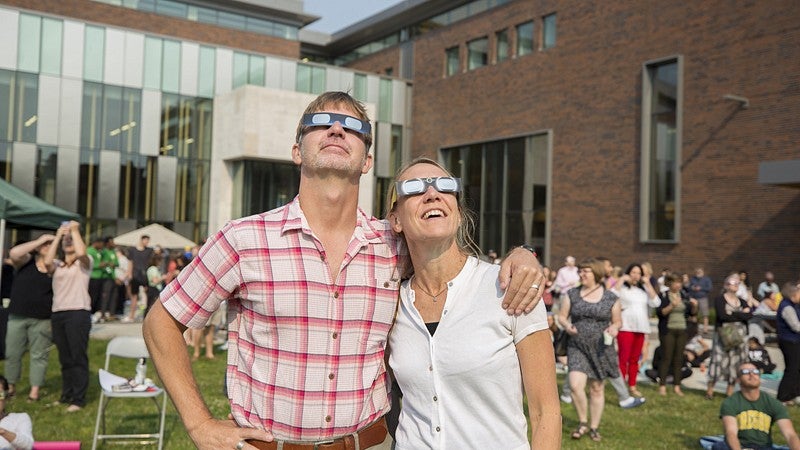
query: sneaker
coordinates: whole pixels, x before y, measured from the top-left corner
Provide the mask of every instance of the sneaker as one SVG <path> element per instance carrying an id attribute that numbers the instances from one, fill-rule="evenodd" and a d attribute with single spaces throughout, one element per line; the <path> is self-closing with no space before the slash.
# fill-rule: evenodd
<path id="1" fill-rule="evenodd" d="M 620 406 L 624 409 L 629 409 L 634 408 L 640 406 L 645 403 L 646 399 L 643 397 L 631 397 L 630 401 L 625 403 L 625 404 L 620 403 Z"/>
<path id="2" fill-rule="evenodd" d="M 98 321 L 102 318 L 102 314 L 100 311 L 96 311 L 91 317 L 91 321 L 93 324 L 98 323 Z"/>
<path id="3" fill-rule="evenodd" d="M 74 404 L 72 404 L 67 407 L 66 411 L 70 413 L 79 411 L 83 408 L 82 407 Z"/>
<path id="4" fill-rule="evenodd" d="M 561 394 L 560 396 L 560 400 L 565 403 L 570 404 L 571 404 L 573 400 L 572 399 L 570 395 Z"/>
<path id="5" fill-rule="evenodd" d="M 135 321 L 129 317 L 126 316 L 119 321 L 122 323 L 132 323 Z"/>

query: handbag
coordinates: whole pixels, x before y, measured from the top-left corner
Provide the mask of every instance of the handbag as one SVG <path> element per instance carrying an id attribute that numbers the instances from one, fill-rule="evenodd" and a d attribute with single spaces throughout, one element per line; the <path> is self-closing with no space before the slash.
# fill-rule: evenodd
<path id="1" fill-rule="evenodd" d="M 567 350 L 569 335 L 565 330 L 559 330 L 554 339 L 554 348 L 555 356 L 567 356 Z"/>
<path id="2" fill-rule="evenodd" d="M 727 352 L 741 346 L 744 342 L 744 336 L 741 329 L 738 325 L 738 323 L 731 322 L 727 322 L 722 324 L 722 325 L 718 331 L 720 341 L 723 347 L 723 350 Z"/>

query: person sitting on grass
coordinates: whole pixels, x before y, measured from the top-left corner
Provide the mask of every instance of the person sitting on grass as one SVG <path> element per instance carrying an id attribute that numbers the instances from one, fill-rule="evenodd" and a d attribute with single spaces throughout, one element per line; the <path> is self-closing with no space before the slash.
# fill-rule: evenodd
<path id="1" fill-rule="evenodd" d="M 30 450 L 34 442 L 32 434 L 32 422 L 30 416 L 26 413 L 8 413 L 5 408 L 9 387 L 8 383 L 5 377 L 0 374 L 0 386 L 2 389 L 0 392 L 0 448 L 5 449 L 19 449 Z"/>
<path id="2" fill-rule="evenodd" d="M 776 364 L 771 361 L 769 354 L 765 348 L 756 337 L 750 337 L 748 340 L 748 360 L 751 362 L 760 370 L 762 374 L 771 374 L 776 367 Z"/>
<path id="3" fill-rule="evenodd" d="M 725 434 L 723 439 L 719 440 L 710 447 L 714 450 L 763 449 L 786 448 L 772 445 L 771 429 L 773 424 L 777 424 L 790 450 L 800 450 L 800 440 L 793 426 L 786 408 L 780 401 L 760 391 L 761 379 L 761 371 L 750 361 L 739 364 L 738 379 L 740 390 L 724 400 L 721 405 L 720 412 Z"/>

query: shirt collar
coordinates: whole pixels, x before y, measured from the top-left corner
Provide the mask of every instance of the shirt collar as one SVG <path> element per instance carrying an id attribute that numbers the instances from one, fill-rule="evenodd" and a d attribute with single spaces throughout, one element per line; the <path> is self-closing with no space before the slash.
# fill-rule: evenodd
<path id="1" fill-rule="evenodd" d="M 356 226 L 353 235 L 353 237 L 363 244 L 381 242 L 383 234 L 392 232 L 389 229 L 381 230 L 375 225 L 380 221 L 374 221 L 359 207 L 356 212 L 357 216 Z M 286 233 L 290 231 L 299 230 L 310 236 L 314 235 L 301 208 L 299 196 L 296 196 L 290 203 L 286 205 L 281 233 Z"/>

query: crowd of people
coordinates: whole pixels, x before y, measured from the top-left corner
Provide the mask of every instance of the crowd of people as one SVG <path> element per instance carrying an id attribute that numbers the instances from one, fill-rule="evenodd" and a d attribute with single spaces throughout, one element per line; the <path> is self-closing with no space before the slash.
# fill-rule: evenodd
<path id="1" fill-rule="evenodd" d="M 361 449 L 472 448 L 560 448 L 563 436 L 556 361 L 567 373 L 560 398 L 575 409 L 579 424 L 567 436 L 600 441 L 606 379 L 615 388 L 620 408 L 636 408 L 646 404 L 637 380 L 648 357 L 651 316 L 658 317 L 658 348 L 651 373 L 661 395 L 684 396 L 680 383 L 692 366 L 707 373 L 709 399 L 718 380 L 728 384 L 720 415 L 725 432 L 717 448 L 771 445 L 770 428 L 774 421 L 793 450 L 800 445 L 785 409 L 800 397 L 800 281 L 789 282 L 780 291 L 770 273 L 753 294 L 745 272 L 731 273 L 718 290 L 701 267 L 691 276 L 664 269 L 657 278 L 650 263 L 630 263 L 624 271 L 605 257 L 568 258 L 557 271 L 540 265 L 534 250 L 522 244 L 501 260 L 494 254 L 483 256 L 471 238 L 474 222 L 463 197 L 461 181 L 433 159 L 417 158 L 400 169 L 389 192 L 385 219 L 373 219 L 358 208 L 359 179 L 372 168 L 372 130 L 364 106 L 345 92 L 327 92 L 310 103 L 299 121 L 291 155 L 300 168 L 300 194 L 290 203 L 275 210 L 229 222 L 192 255 L 170 255 L 150 246 L 148 235 L 126 252 L 116 248 L 112 238 L 97 238 L 86 247 L 77 222 L 66 223 L 56 231 L 10 249 L 16 278 L 37 289 L 12 289 L 7 347 L 14 347 L 7 362 L 8 386 L 3 395 L 12 395 L 20 377 L 20 361 L 27 346 L 31 354 L 29 402 L 39 400 L 51 341 L 39 330 L 50 327 L 61 365 L 63 383 L 60 401 L 70 413 L 85 407 L 88 384 L 88 341 L 91 324 L 118 319 L 129 323 L 144 315 L 143 332 L 151 357 L 193 443 L 200 449 L 312 449 L 322 444 Z M 227 311 L 229 336 L 226 378 L 231 411 L 228 420 L 212 416 L 190 368 L 205 341 L 205 357 L 212 358 L 213 330 Z M 775 332 L 786 364 L 776 400 L 760 394 L 760 373 L 776 369 L 763 346 L 766 332 Z M 25 426 L 10 435 L 0 422 L 0 438 L 23 439 Z M 564 355 L 557 358 L 553 343 L 564 343 Z"/>
<path id="2" fill-rule="evenodd" d="M 620 376 L 626 381 L 630 394 L 640 399 L 634 406 L 644 404 L 644 398 L 636 386 L 640 365 L 647 362 L 647 350 L 651 316 L 657 318 L 658 347 L 653 352 L 652 368 L 644 372 L 659 385 L 658 394 L 667 396 L 667 385 L 672 384 L 675 395 L 682 396 L 681 381 L 692 374 L 695 367 L 706 373 L 707 387 L 706 398 L 712 400 L 718 380 L 726 384 L 726 397 L 731 397 L 742 378 L 742 367 L 755 366 L 757 375 L 772 373 L 776 367 L 765 347 L 766 331 L 775 333 L 785 364 L 776 399 L 782 407 L 798 405 L 800 398 L 800 280 L 788 282 L 780 289 L 769 271 L 754 292 L 749 286 L 746 271 L 731 272 L 724 280 L 722 289 L 715 291 L 713 284 L 702 268 L 697 268 L 691 276 L 664 269 L 660 277 L 655 277 L 649 263 L 632 263 L 624 272 L 618 267 L 611 267 L 607 257 L 587 258 L 577 265 L 574 257 L 568 256 L 557 272 L 544 267 L 552 300 L 548 308 L 555 317 L 554 335 L 564 332 L 569 336 L 567 356 L 560 361 L 568 373 L 561 400 L 574 405 L 580 423 L 570 436 L 576 440 L 588 433 L 593 440 L 601 440 L 598 429 L 603 408 L 603 380 L 613 381 Z M 589 422 L 587 423 L 585 387 L 587 376 L 590 382 Z M 714 312 L 713 333 L 708 324 L 711 307 Z M 555 338 L 554 345 L 564 345 Z"/>
<path id="3" fill-rule="evenodd" d="M 30 353 L 28 402 L 38 402 L 41 398 L 51 347 L 57 348 L 62 378 L 62 393 L 54 405 L 63 404 L 68 412 L 80 411 L 85 405 L 89 382 L 88 341 L 92 324 L 118 320 L 124 323 L 139 320 L 147 310 L 139 308 L 140 298 L 149 300 L 143 303 L 152 305 L 163 286 L 177 275 L 186 258 L 184 254 L 173 254 L 168 265 L 163 263 L 164 249 L 149 247 L 149 236 L 143 235 L 137 247 L 125 248 L 116 246 L 112 237 L 95 237 L 89 246 L 85 244 L 79 222 L 71 221 L 62 224 L 54 234 L 43 234 L 30 241 L 19 242 L 9 250 L 7 264 L 13 269 L 3 277 L 3 287 L 10 286 L 5 337 L 5 369 L 8 385 L 8 396 L 16 396 L 16 387 L 22 376 L 22 360 L 25 353 Z"/>

